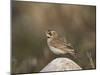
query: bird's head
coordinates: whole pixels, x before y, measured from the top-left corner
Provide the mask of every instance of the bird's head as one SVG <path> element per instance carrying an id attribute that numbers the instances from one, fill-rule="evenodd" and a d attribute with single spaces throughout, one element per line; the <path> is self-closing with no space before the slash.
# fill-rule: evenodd
<path id="1" fill-rule="evenodd" d="M 46 33 L 47 38 L 54 38 L 58 37 L 58 36 L 57 32 L 52 30 L 48 30 Z"/>

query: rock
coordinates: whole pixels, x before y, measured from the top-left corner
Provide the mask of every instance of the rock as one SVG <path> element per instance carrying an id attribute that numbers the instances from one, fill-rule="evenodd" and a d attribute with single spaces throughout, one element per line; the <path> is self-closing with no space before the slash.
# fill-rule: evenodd
<path id="1" fill-rule="evenodd" d="M 82 68 L 77 64 L 75 62 L 68 58 L 57 58 L 53 60 L 47 65 L 47 66 L 43 68 L 40 72 L 44 72 L 57 71 L 62 71 L 75 70 L 81 70 Z"/>

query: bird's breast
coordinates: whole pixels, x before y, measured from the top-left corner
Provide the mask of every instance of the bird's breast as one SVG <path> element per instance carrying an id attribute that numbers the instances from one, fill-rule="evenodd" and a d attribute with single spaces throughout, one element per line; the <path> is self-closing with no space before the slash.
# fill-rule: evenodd
<path id="1" fill-rule="evenodd" d="M 59 55 L 60 54 L 66 54 L 66 52 L 60 49 L 56 48 L 52 46 L 49 46 L 50 50 L 55 54 Z"/>

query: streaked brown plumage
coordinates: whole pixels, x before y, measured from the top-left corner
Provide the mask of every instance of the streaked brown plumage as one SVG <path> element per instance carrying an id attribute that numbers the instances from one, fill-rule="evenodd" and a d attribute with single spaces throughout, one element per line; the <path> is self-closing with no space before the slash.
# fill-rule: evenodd
<path id="1" fill-rule="evenodd" d="M 72 44 L 66 42 L 60 38 L 56 31 L 48 30 L 46 33 L 47 38 L 47 42 L 50 49 L 54 54 L 59 55 L 67 54 L 68 53 L 72 55 L 73 56 L 75 56 L 74 48 L 70 45 Z"/>

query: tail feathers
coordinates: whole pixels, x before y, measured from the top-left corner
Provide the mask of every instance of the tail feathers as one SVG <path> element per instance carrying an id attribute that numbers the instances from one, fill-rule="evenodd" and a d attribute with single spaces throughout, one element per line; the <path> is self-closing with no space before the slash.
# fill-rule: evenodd
<path id="1" fill-rule="evenodd" d="M 80 53 L 72 52 L 69 53 L 73 58 L 78 59 L 80 58 Z"/>
<path id="2" fill-rule="evenodd" d="M 75 52 L 73 52 L 69 54 L 75 58 L 77 58 L 77 56 Z"/>

